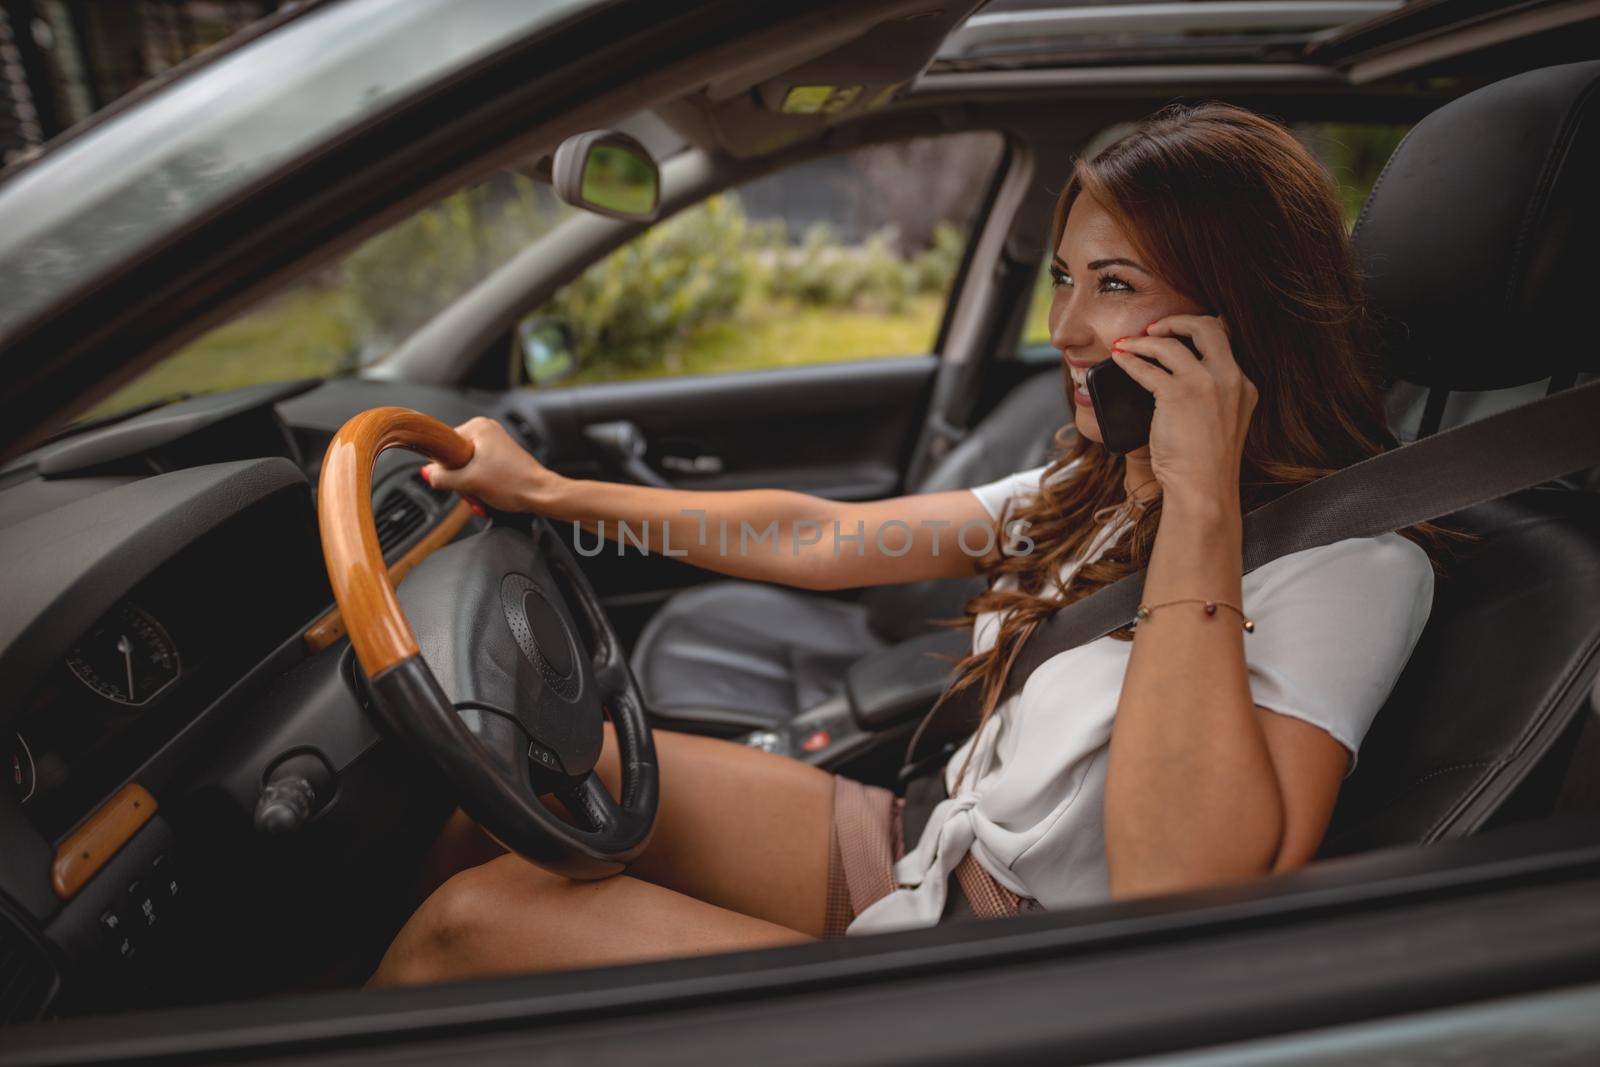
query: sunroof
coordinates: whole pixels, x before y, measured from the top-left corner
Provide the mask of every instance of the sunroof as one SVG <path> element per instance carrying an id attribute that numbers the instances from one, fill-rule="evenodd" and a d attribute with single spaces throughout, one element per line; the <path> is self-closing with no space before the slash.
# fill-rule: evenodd
<path id="1" fill-rule="evenodd" d="M 1078 65 L 1106 62 L 1153 61 L 1162 62 L 1271 57 L 1275 52 L 1296 57 L 1313 34 L 1380 16 L 1402 6 L 1403 0 L 1191 0 L 1187 2 L 1140 2 L 1136 0 L 993 0 L 953 32 L 943 44 L 935 62 L 944 70 L 972 67 Z"/>

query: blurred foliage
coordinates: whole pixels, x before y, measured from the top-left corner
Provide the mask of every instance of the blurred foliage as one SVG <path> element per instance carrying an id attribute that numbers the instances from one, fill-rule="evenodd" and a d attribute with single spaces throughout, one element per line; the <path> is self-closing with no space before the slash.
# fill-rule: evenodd
<path id="1" fill-rule="evenodd" d="M 890 326 L 888 336 L 901 339 L 900 327 L 914 322 L 917 335 L 928 315 L 926 297 L 948 293 L 965 246 L 962 232 L 948 223 L 936 227 L 933 246 L 909 256 L 901 254 L 898 232 L 891 226 L 880 229 L 859 246 L 842 245 L 831 227 L 820 223 L 809 227 L 797 244 L 791 245 L 781 220 L 750 220 L 736 193 L 711 198 L 654 227 L 593 266 L 533 314 L 563 319 L 571 328 L 584 381 L 698 373 L 694 366 L 725 364 L 728 338 L 770 329 L 774 309 L 826 308 L 851 313 L 858 337 L 863 316 L 882 316 Z M 759 365 L 773 366 L 787 363 L 784 347 L 750 341 Z M 823 348 L 819 358 L 829 358 L 825 334 L 807 338 Z M 702 359 L 690 339 L 715 347 Z M 834 348 L 838 359 L 858 358 L 862 353 Z M 908 350 L 927 350 L 932 334 Z M 867 354 L 884 354 L 897 348 L 887 347 Z"/>
<path id="2" fill-rule="evenodd" d="M 936 335 L 944 303 L 937 297 L 920 296 L 909 299 L 900 314 L 802 304 L 787 299 L 748 303 L 737 317 L 705 324 L 662 349 L 659 361 L 622 371 L 604 362 L 583 366 L 566 384 L 658 378 L 668 365 L 684 376 L 832 362 L 928 352 Z"/>
<path id="3" fill-rule="evenodd" d="M 605 367 L 621 374 L 657 363 L 665 347 L 698 327 L 732 316 L 746 296 L 752 277 L 752 254 L 768 236 L 750 223 L 736 197 L 720 194 L 649 229 L 642 235 L 595 264 L 561 290 L 537 315 L 563 318 L 571 328 L 580 366 Z M 677 373 L 669 366 L 660 373 Z"/>
<path id="4" fill-rule="evenodd" d="M 182 393 L 205 393 L 273 381 L 286 381 L 304 377 L 329 377 L 352 369 L 358 340 L 347 293 L 319 286 L 297 286 L 267 301 L 170 356 L 86 412 L 84 417 L 93 417 Z"/>
<path id="5" fill-rule="evenodd" d="M 349 293 L 358 332 L 367 351 L 360 353 L 362 363 L 394 346 L 532 242 L 552 229 L 571 210 L 560 206 L 546 188 L 519 174 L 504 172 L 484 184 L 458 192 L 421 211 L 364 243 L 339 265 L 337 284 Z"/>
<path id="6" fill-rule="evenodd" d="M 543 185 L 508 170 L 475 187 L 453 194 L 367 240 L 343 260 L 283 290 L 182 349 L 91 409 L 88 416 L 108 413 L 179 392 L 201 393 L 305 376 L 326 377 L 349 373 L 382 355 L 571 212 Z"/>
<path id="7" fill-rule="evenodd" d="M 583 381 L 661 376 L 929 350 L 943 303 L 964 253 L 966 227 L 944 219 L 944 213 L 969 210 L 970 186 L 990 165 L 958 137 L 943 144 L 876 147 L 851 158 L 854 184 L 820 200 L 888 223 L 850 243 L 824 222 L 793 238 L 781 217 L 753 219 L 736 192 L 716 196 L 652 227 L 562 288 L 536 315 L 559 318 L 570 327 Z M 205 392 L 303 375 L 328 376 L 353 372 L 389 351 L 572 213 L 545 185 L 510 171 L 443 199 L 368 240 L 341 261 L 290 287 L 181 350 L 95 408 L 98 415 L 176 392 Z M 788 213 L 787 203 L 768 189 L 766 215 Z M 815 178 L 802 172 L 785 179 L 804 187 Z"/>
<path id="8" fill-rule="evenodd" d="M 1378 175 L 1410 127 L 1394 124 L 1356 124 L 1324 123 L 1295 128 L 1296 134 L 1325 165 L 1335 180 L 1348 227 L 1353 225 Z"/>

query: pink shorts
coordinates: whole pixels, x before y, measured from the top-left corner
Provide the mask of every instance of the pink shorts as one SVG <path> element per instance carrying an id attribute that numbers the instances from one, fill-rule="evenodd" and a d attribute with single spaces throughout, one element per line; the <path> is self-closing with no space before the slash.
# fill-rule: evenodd
<path id="1" fill-rule="evenodd" d="M 896 888 L 892 867 L 904 853 L 902 826 L 903 801 L 884 788 L 863 784 L 836 774 L 824 937 L 843 936 L 848 925 L 861 911 Z M 947 916 L 963 911 L 961 904 L 979 918 L 998 918 L 1038 909 L 1036 902 L 1018 896 L 996 882 L 968 853 L 953 872 Z"/>

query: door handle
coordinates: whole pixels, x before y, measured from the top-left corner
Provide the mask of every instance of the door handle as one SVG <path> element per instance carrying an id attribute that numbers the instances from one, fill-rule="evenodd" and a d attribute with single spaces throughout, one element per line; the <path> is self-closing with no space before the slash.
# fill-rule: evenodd
<path id="1" fill-rule="evenodd" d="M 630 478 L 640 484 L 660 488 L 673 488 L 672 484 L 651 468 L 644 460 L 648 444 L 640 428 L 630 421 L 619 420 L 589 425 L 584 430 L 585 436 Z"/>

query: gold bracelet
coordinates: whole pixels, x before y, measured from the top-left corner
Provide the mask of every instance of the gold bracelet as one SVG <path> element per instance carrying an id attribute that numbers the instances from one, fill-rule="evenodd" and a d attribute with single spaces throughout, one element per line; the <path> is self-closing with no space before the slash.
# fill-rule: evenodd
<path id="1" fill-rule="evenodd" d="M 1254 633 L 1255 623 L 1244 614 L 1241 608 L 1231 603 L 1203 598 L 1180 598 L 1151 605 L 1141 604 L 1136 611 L 1136 622 L 1147 621 L 1155 609 L 1185 603 L 1202 603 L 1206 616 L 1214 616 L 1218 607 L 1226 607 L 1240 616 L 1243 630 L 1247 633 Z"/>

